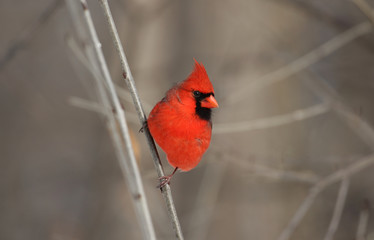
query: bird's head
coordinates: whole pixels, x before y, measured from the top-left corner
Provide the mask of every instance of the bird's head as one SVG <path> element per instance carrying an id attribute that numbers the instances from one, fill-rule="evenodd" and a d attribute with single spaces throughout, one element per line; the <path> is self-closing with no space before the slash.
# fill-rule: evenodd
<path id="1" fill-rule="evenodd" d="M 183 96 L 188 99 L 194 104 L 196 114 L 201 118 L 206 120 L 210 120 L 211 116 L 211 108 L 217 108 L 218 104 L 214 96 L 214 91 L 212 83 L 210 81 L 205 69 L 203 65 L 199 63 L 194 59 L 195 63 L 194 69 L 186 80 L 181 83 L 178 87 L 184 92 Z"/>

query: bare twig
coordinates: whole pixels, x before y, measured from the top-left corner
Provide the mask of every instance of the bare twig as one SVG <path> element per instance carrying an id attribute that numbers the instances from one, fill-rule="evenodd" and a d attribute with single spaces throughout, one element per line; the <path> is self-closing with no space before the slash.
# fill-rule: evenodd
<path id="1" fill-rule="evenodd" d="M 322 77 L 310 71 L 309 72 L 313 75 L 313 79 L 306 79 L 305 82 L 308 86 L 316 95 L 320 97 L 325 101 L 330 102 L 332 108 L 351 128 L 372 150 L 374 150 L 374 130 L 371 125 L 364 120 L 343 103 L 343 101 L 336 92 L 336 91 L 331 88 Z"/>
<path id="2" fill-rule="evenodd" d="M 362 210 L 361 210 L 359 219 L 358 228 L 356 234 L 356 239 L 354 240 L 366 240 L 366 236 L 367 228 L 368 223 L 370 214 L 370 204 L 368 200 L 366 199 L 364 202 Z"/>
<path id="3" fill-rule="evenodd" d="M 146 200 L 141 178 L 133 150 L 126 121 L 125 120 L 125 114 L 121 106 L 104 57 L 101 47 L 87 4 L 86 0 L 81 0 L 81 6 L 83 9 L 84 18 L 86 22 L 91 40 L 93 43 L 95 56 L 107 87 L 108 87 L 109 96 L 106 94 L 103 83 L 98 79 L 99 90 L 100 88 L 102 100 L 106 103 L 104 108 L 107 112 L 111 129 L 117 156 L 120 160 L 119 162 L 127 183 L 130 190 L 140 226 L 144 239 L 156 239 L 154 230 Z M 117 134 L 114 118 L 112 117 L 113 113 L 109 113 L 108 109 L 109 101 L 109 97 L 110 97 L 114 107 L 119 124 L 121 134 Z M 121 140 L 125 143 L 127 157 L 125 157 L 122 147 Z M 77 3 L 75 1 L 66 0 L 68 4 L 73 6 Z"/>
<path id="4" fill-rule="evenodd" d="M 252 162 L 247 159 L 236 156 L 234 158 L 231 153 L 224 152 L 220 149 L 216 147 L 212 146 L 211 149 L 216 152 L 220 155 L 223 161 L 230 162 L 230 164 L 234 164 L 237 168 L 242 170 L 247 171 L 252 175 L 258 177 L 263 177 L 276 180 L 289 181 L 293 181 L 312 184 L 316 184 L 321 178 L 315 174 L 311 172 L 292 171 L 288 170 L 278 169 L 266 166 L 257 162 Z M 216 159 L 213 160 L 216 161 Z"/>
<path id="5" fill-rule="evenodd" d="M 294 111 L 290 113 L 267 118 L 253 120 L 245 122 L 215 124 L 214 129 L 214 133 L 217 134 L 233 133 L 251 131 L 270 128 L 283 125 L 292 123 L 297 121 L 301 121 L 312 117 L 320 115 L 329 111 L 330 105 L 326 103 L 321 103 L 323 104 L 318 104 L 307 108 Z"/>
<path id="6" fill-rule="evenodd" d="M 116 84 L 116 89 L 118 94 L 120 98 L 128 102 L 133 102 L 133 100 L 131 94 L 127 90 L 117 85 Z M 144 101 L 142 101 L 142 104 L 145 109 L 145 110 L 150 112 L 152 110 L 152 106 L 148 103 Z"/>
<path id="7" fill-rule="evenodd" d="M 349 185 L 349 179 L 345 177 L 342 181 L 339 191 L 336 203 L 331 221 L 327 232 L 325 236 L 324 240 L 332 240 L 337 229 L 340 221 L 345 202 L 348 191 Z"/>
<path id="8" fill-rule="evenodd" d="M 257 90 L 288 78 L 294 74 L 302 70 L 315 63 L 339 49 L 349 43 L 355 39 L 372 31 L 372 26 L 370 22 L 365 22 L 355 26 L 340 34 L 336 36 L 332 39 L 321 45 L 305 55 L 297 59 L 285 66 L 277 70 L 263 76 L 251 82 L 246 87 L 238 89 L 235 96 L 228 98 L 228 103 L 232 104 L 237 102 L 248 96 L 248 90 Z"/>
<path id="9" fill-rule="evenodd" d="M 81 64 L 86 67 L 87 70 L 96 78 L 100 79 L 100 81 L 104 82 L 103 78 L 100 73 L 96 68 L 97 67 L 93 67 L 92 61 L 89 60 L 78 45 L 76 41 L 72 37 L 68 37 L 67 40 L 67 44 L 72 51 L 74 55 Z M 117 85 L 115 85 L 118 96 L 123 100 L 127 101 L 128 102 L 132 102 L 132 97 L 130 93 L 128 91 L 121 87 Z M 146 110 L 150 111 L 151 107 L 148 103 L 144 102 L 143 101 L 144 107 L 145 105 Z"/>
<path id="10" fill-rule="evenodd" d="M 20 50 L 26 46 L 38 30 L 45 24 L 61 5 L 62 0 L 55 0 L 48 6 L 43 11 L 38 18 L 22 31 L 19 34 L 16 38 L 12 39 L 11 44 L 6 50 L 4 54 L 0 58 L 0 72 L 6 65 L 6 64 L 14 58 Z"/>
<path id="11" fill-rule="evenodd" d="M 73 37 L 69 36 L 66 39 L 67 44 L 69 48 L 72 52 L 78 61 L 91 73 L 93 77 L 100 81 L 104 83 L 104 80 L 98 68 L 97 67 L 97 59 L 90 59 L 95 56 L 91 56 L 91 58 L 86 57 L 85 53 L 83 52 L 81 48 Z"/>
<path id="12" fill-rule="evenodd" d="M 104 106 L 98 103 L 94 102 L 84 99 L 77 97 L 69 97 L 69 99 L 68 100 L 71 105 L 77 107 L 90 111 L 96 112 L 104 115 L 104 117 L 107 113 L 107 111 L 111 111 L 114 110 L 109 108 L 106 111 Z M 126 120 L 129 122 L 136 124 L 138 124 L 138 118 L 136 114 L 129 112 L 127 112 L 126 115 Z"/>
<path id="13" fill-rule="evenodd" d="M 294 181 L 307 183 L 312 184 L 318 182 L 319 178 L 319 177 L 312 173 L 306 172 L 301 172 L 286 170 L 280 170 L 255 163 L 251 169 L 252 171 L 251 173 L 257 176 L 266 177 L 271 179 L 287 181 Z M 246 167 L 244 165 L 248 165 L 248 163 L 243 162 L 242 167 Z M 236 161 L 233 163 L 237 163 L 240 161 Z"/>
<path id="14" fill-rule="evenodd" d="M 118 32 L 115 25 L 107 0 L 100 0 L 108 25 L 114 44 L 119 55 L 124 79 L 133 98 L 134 104 L 140 120 L 144 127 L 146 123 L 146 117 L 138 94 L 135 85 L 125 54 L 119 39 Z M 161 190 L 168 209 L 169 217 L 172 223 L 173 228 L 177 239 L 183 239 L 183 235 L 171 193 L 170 187 L 167 183 Z M 148 129 L 145 126 L 144 130 L 151 152 L 158 175 L 160 177 L 164 176 L 164 172 L 159 157 L 154 141 Z"/>
<path id="15" fill-rule="evenodd" d="M 73 106 L 81 108 L 86 110 L 95 112 L 103 115 L 106 116 L 107 112 L 107 111 L 111 110 L 109 108 L 107 109 L 101 104 L 93 102 L 77 97 L 69 97 L 68 102 Z"/>
<path id="16" fill-rule="evenodd" d="M 313 203 L 319 192 L 317 188 L 312 188 L 309 192 L 309 193 L 305 199 L 299 207 L 296 212 L 287 226 L 282 232 L 278 239 L 279 240 L 288 240 L 295 230 L 296 228 L 302 220 Z"/>
<path id="17" fill-rule="evenodd" d="M 310 190 L 308 195 L 298 209 L 287 226 L 283 231 L 277 240 L 288 240 L 295 230 L 311 206 L 318 194 L 327 187 L 334 183 L 335 183 L 351 176 L 365 169 L 366 169 L 374 164 L 374 153 L 357 161 L 344 168 L 337 171 L 331 174 L 320 181 L 313 187 Z"/>
<path id="18" fill-rule="evenodd" d="M 352 0 L 361 11 L 368 17 L 370 21 L 374 24 L 374 13 L 372 7 L 364 0 Z"/>

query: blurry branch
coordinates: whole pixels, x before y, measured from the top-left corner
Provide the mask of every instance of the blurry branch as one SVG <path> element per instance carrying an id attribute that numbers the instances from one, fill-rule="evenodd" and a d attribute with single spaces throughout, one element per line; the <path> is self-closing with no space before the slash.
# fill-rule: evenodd
<path id="1" fill-rule="evenodd" d="M 122 108 L 107 66 L 104 55 L 101 48 L 101 44 L 98 38 L 86 1 L 85 0 L 81 0 L 82 7 L 85 20 L 88 26 L 88 29 L 93 43 L 96 56 L 98 60 L 100 69 L 108 89 L 109 96 L 114 107 L 119 125 L 121 136 L 126 148 L 127 158 L 121 158 L 120 165 L 125 176 L 131 193 L 138 219 L 144 239 L 156 239 L 156 237 L 149 211 L 142 182 L 133 149 L 125 117 L 125 113 Z M 116 145 L 118 145 L 118 149 L 121 149 L 121 140 L 117 133 L 115 135 L 116 141 Z M 112 131 L 116 132 L 114 127 Z"/>
<path id="2" fill-rule="evenodd" d="M 241 100 L 247 96 L 249 91 L 257 90 L 270 85 L 284 80 L 317 62 L 349 43 L 355 39 L 372 31 L 372 26 L 370 22 L 365 22 L 355 26 L 344 32 L 339 34 L 332 39 L 321 45 L 305 55 L 297 59 L 285 66 L 277 70 L 263 76 L 251 82 L 245 87 L 239 89 L 235 95 L 228 98 L 228 103 L 233 104 Z"/>
<path id="3" fill-rule="evenodd" d="M 101 104 L 87 100 L 77 97 L 69 97 L 68 102 L 73 106 L 98 113 L 104 115 L 105 117 L 110 109 L 105 109 L 105 107 Z"/>
<path id="4" fill-rule="evenodd" d="M 299 207 L 289 223 L 288 224 L 279 237 L 278 240 L 288 240 L 302 220 L 314 201 L 318 194 L 330 185 L 349 177 L 365 169 L 374 165 L 374 153 L 357 161 L 340 170 L 336 171 L 323 179 L 310 189 L 308 195 L 303 202 Z"/>
<path id="5" fill-rule="evenodd" d="M 251 164 L 248 160 L 240 160 L 240 158 L 230 156 L 229 154 L 222 153 L 222 150 L 213 147 L 214 151 L 224 160 L 217 162 L 217 158 L 214 158 L 214 163 L 208 164 L 205 168 L 204 176 L 201 183 L 196 199 L 192 214 L 189 216 L 188 238 L 196 240 L 202 239 L 206 239 L 207 233 L 209 230 L 209 224 L 213 214 L 219 191 L 221 189 L 221 185 L 224 180 L 224 175 L 226 171 L 227 165 L 229 162 L 242 171 L 249 170 L 252 175 L 259 177 L 263 177 L 276 180 L 293 181 L 316 184 L 320 178 L 312 173 L 306 173 L 291 171 L 279 170 L 256 163 Z"/>
<path id="6" fill-rule="evenodd" d="M 334 236 L 335 233 L 338 227 L 341 217 L 344 206 L 348 191 L 349 185 L 349 179 L 345 177 L 342 181 L 338 194 L 336 203 L 331 221 L 329 227 L 325 236 L 324 240 L 333 240 Z"/>
<path id="7" fill-rule="evenodd" d="M 96 78 L 100 79 L 100 81 L 104 81 L 99 71 L 94 67 L 91 65 L 89 60 L 85 55 L 82 50 L 77 43 L 75 39 L 69 36 L 67 38 L 67 44 L 71 50 L 74 55 L 85 68 Z M 115 85 L 118 96 L 123 100 L 127 101 L 128 102 L 132 102 L 132 97 L 130 93 L 128 91 L 121 87 L 117 85 Z M 147 103 L 145 102 L 143 103 L 147 111 L 151 111 L 151 106 Z"/>
<path id="8" fill-rule="evenodd" d="M 212 164 L 206 165 L 203 177 L 196 198 L 192 213 L 189 217 L 188 234 L 188 239 L 200 240 L 207 239 L 207 234 L 209 230 L 209 225 L 213 216 L 216 203 L 218 198 L 219 190 L 221 189 L 221 185 L 224 180 L 224 176 L 225 174 L 228 161 L 220 161 Z"/>
<path id="9" fill-rule="evenodd" d="M 131 95 L 127 90 L 123 88 L 118 85 L 116 85 L 117 92 L 120 98 L 128 102 L 132 102 L 133 100 Z M 148 103 L 144 101 L 142 103 L 145 110 L 150 112 L 152 110 L 152 106 Z"/>
<path id="10" fill-rule="evenodd" d="M 104 105 L 84 99 L 77 97 L 71 96 L 68 100 L 71 105 L 76 107 L 81 108 L 86 110 L 95 112 L 103 115 L 106 116 L 108 110 L 110 111 L 114 110 L 109 108 L 108 108 L 106 112 Z M 136 124 L 140 123 L 139 122 L 136 114 L 129 112 L 127 112 L 126 115 L 126 119 L 129 122 Z"/>
<path id="11" fill-rule="evenodd" d="M 101 74 L 95 65 L 96 65 L 93 61 L 89 61 L 92 59 L 88 59 L 82 49 L 77 42 L 72 36 L 67 36 L 66 39 L 67 44 L 70 49 L 78 61 L 92 74 L 94 78 L 98 79 L 99 81 L 104 82 L 103 78 Z"/>
<path id="12" fill-rule="evenodd" d="M 278 240 L 288 240 L 291 236 L 295 230 L 296 228 L 302 220 L 313 203 L 319 192 L 317 188 L 313 188 L 309 190 L 309 193 L 296 212 L 292 218 L 288 225 L 283 231 L 279 237 Z"/>
<path id="13" fill-rule="evenodd" d="M 306 183 L 313 184 L 317 183 L 320 179 L 317 175 L 309 172 L 301 172 L 277 169 L 265 166 L 256 162 L 251 162 L 247 159 L 243 159 L 239 157 L 235 156 L 233 157 L 230 153 L 224 152 L 220 149 L 211 145 L 211 149 L 219 154 L 222 159 L 226 162 L 230 162 L 230 164 L 234 164 L 234 166 L 242 171 L 246 170 L 250 172 L 253 176 L 263 177 L 276 180 L 289 181 L 293 181 Z"/>
<path id="14" fill-rule="evenodd" d="M 365 200 L 363 206 L 363 207 L 360 213 L 358 227 L 355 240 L 365 240 L 366 238 L 367 225 L 368 225 L 370 210 L 370 205 L 368 200 Z"/>
<path id="15" fill-rule="evenodd" d="M 373 127 L 355 113 L 347 106 L 343 102 L 338 95 L 321 77 L 311 71 L 314 79 L 307 79 L 305 81 L 309 88 L 311 90 L 325 101 L 330 102 L 332 108 L 351 128 L 367 145 L 374 151 L 374 131 Z"/>
<path id="16" fill-rule="evenodd" d="M 257 176 L 266 177 L 271 179 L 287 181 L 293 181 L 309 183 L 316 183 L 319 179 L 319 177 L 312 173 L 306 172 L 299 172 L 287 170 L 280 170 L 268 167 L 264 165 L 261 165 L 257 163 L 255 163 L 253 167 L 251 169 L 251 173 Z M 236 160 L 235 163 L 239 163 Z"/>
<path id="17" fill-rule="evenodd" d="M 372 23 L 373 25 L 374 23 L 374 14 L 373 10 L 369 4 L 364 0 L 352 0 L 356 5 L 369 19 Z"/>
<path id="18" fill-rule="evenodd" d="M 214 134 L 218 134 L 233 133 L 251 131 L 270 128 L 292 123 L 303 120 L 323 114 L 330 110 L 330 105 L 327 103 L 321 103 L 323 104 L 318 104 L 311 107 L 306 108 L 302 109 L 286 114 L 260 119 L 253 120 L 245 122 L 214 124 Z"/>
<path id="19" fill-rule="evenodd" d="M 144 128 L 144 132 L 146 136 L 147 140 L 154 162 L 155 167 L 159 177 L 164 176 L 164 172 L 161 163 L 154 141 L 146 125 L 146 116 L 143 109 L 140 99 L 135 86 L 134 80 L 129 67 L 122 45 L 119 38 L 118 33 L 110 9 L 109 5 L 107 0 L 100 0 L 101 5 L 106 19 L 108 24 L 109 31 L 120 59 L 124 79 L 131 94 L 133 98 L 134 104 L 140 120 Z M 183 239 L 182 231 L 176 211 L 173 199 L 171 193 L 170 185 L 166 184 L 161 190 L 163 196 L 166 203 L 169 216 L 177 239 Z"/>
<path id="20" fill-rule="evenodd" d="M 9 62 L 17 55 L 20 50 L 26 46 L 33 37 L 38 30 L 46 23 L 61 5 L 62 0 L 55 0 L 40 14 L 38 18 L 34 21 L 26 28 L 16 37 L 10 41 L 11 45 L 6 49 L 4 54 L 0 58 L 0 70 L 1 72 L 8 62 Z"/>
<path id="21" fill-rule="evenodd" d="M 123 174 L 127 181 L 126 182 L 130 190 L 135 210 L 141 230 L 144 239 L 156 239 L 156 237 L 148 208 L 142 182 L 132 146 L 128 128 L 125 119 L 125 114 L 121 106 L 104 57 L 101 47 L 87 4 L 86 0 L 81 0 L 80 4 L 74 0 L 66 0 L 66 2 L 74 20 L 78 21 L 83 9 L 83 17 L 87 27 L 77 23 L 76 27 L 88 28 L 89 37 L 93 44 L 93 55 L 91 54 L 92 59 L 91 63 L 96 67 L 101 70 L 100 74 L 103 78 L 95 77 L 98 87 L 100 100 L 103 102 L 108 122 L 108 127 L 112 132 L 112 136 L 115 149 Z M 111 106 L 110 101 L 114 104 L 115 114 L 119 123 L 120 135 L 116 130 L 116 122 L 112 111 L 107 110 Z M 122 141 L 125 143 L 126 152 L 122 147 Z M 106 90 L 102 79 L 105 81 L 107 89 Z M 81 11 L 77 11 L 80 7 Z"/>

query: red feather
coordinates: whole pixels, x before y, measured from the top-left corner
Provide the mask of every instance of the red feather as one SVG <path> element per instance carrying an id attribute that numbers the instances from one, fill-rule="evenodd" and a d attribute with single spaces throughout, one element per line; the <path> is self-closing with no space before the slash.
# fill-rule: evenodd
<path id="1" fill-rule="evenodd" d="M 169 90 L 161 101 L 157 103 L 149 115 L 148 126 L 151 133 L 158 145 L 165 151 L 169 163 L 174 167 L 184 171 L 188 171 L 197 166 L 206 150 L 209 146 L 211 138 L 212 124 L 210 120 L 202 119 L 197 113 L 197 101 L 202 106 L 209 108 L 219 107 L 214 97 L 214 90 L 204 67 L 195 60 L 195 65 L 194 69 L 187 79 Z M 197 98 L 196 91 L 200 92 L 202 97 Z"/>

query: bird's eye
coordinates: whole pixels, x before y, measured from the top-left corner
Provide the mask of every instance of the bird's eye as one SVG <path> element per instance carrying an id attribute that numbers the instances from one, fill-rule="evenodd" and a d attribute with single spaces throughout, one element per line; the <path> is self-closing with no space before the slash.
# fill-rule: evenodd
<path id="1" fill-rule="evenodd" d="M 201 92 L 197 91 L 193 91 L 194 98 L 195 97 L 200 97 L 201 96 Z"/>

